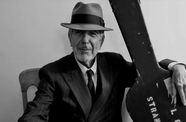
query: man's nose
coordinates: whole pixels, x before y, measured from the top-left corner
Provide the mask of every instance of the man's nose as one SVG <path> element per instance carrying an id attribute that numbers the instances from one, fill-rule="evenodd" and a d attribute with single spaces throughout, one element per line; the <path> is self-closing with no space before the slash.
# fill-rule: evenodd
<path id="1" fill-rule="evenodd" d="M 89 33 L 84 33 L 82 37 L 82 42 L 85 43 L 89 43 L 90 38 L 88 34 Z"/>

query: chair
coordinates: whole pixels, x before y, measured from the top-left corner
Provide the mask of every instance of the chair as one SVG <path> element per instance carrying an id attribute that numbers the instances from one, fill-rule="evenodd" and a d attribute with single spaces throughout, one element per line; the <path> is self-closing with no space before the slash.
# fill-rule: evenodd
<path id="1" fill-rule="evenodd" d="M 27 69 L 23 71 L 19 74 L 19 80 L 21 88 L 23 103 L 23 109 L 25 109 L 28 101 L 28 90 L 31 86 L 35 86 L 37 88 L 39 84 L 39 79 L 38 75 L 39 71 L 40 68 L 30 68 L 32 69 Z"/>

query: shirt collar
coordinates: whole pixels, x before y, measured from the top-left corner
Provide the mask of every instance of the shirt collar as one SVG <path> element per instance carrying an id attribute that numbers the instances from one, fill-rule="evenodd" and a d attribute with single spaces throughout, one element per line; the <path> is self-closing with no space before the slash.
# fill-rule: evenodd
<path id="1" fill-rule="evenodd" d="M 75 58 L 77 63 L 81 70 L 83 74 L 86 74 L 86 71 L 91 69 L 94 73 L 95 74 L 96 74 L 97 68 L 97 58 L 96 58 L 94 63 L 91 68 L 88 68 L 83 65 Z"/>

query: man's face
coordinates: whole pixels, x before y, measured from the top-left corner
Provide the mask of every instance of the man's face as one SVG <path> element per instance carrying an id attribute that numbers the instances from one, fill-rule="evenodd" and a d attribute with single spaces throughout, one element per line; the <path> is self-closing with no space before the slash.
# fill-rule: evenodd
<path id="1" fill-rule="evenodd" d="M 78 60 L 83 63 L 87 65 L 88 64 L 90 64 L 93 59 L 94 59 L 101 47 L 104 39 L 104 33 L 100 31 L 92 31 L 76 30 L 69 30 L 69 37 L 72 48 L 77 59 Z"/>

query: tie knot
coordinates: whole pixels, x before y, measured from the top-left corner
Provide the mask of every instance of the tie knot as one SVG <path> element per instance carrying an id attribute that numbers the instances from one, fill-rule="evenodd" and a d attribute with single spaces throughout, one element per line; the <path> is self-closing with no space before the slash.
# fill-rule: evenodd
<path id="1" fill-rule="evenodd" d="M 95 74 L 94 73 L 91 69 L 89 70 L 87 70 L 87 74 L 88 78 L 93 78 L 91 77 Z"/>

